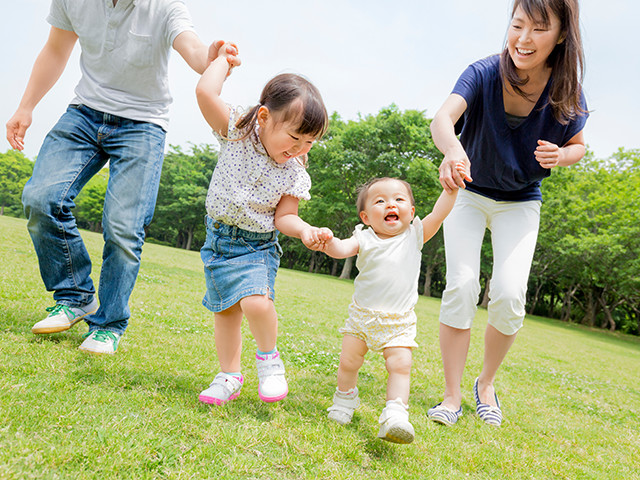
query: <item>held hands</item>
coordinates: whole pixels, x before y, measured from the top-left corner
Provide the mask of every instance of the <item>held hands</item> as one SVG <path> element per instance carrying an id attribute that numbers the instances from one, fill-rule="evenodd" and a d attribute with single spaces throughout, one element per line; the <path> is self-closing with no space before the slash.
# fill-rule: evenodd
<path id="1" fill-rule="evenodd" d="M 538 140 L 538 146 L 534 153 L 536 159 L 542 168 L 549 169 L 553 168 L 559 165 L 563 153 L 562 149 L 555 144 L 544 140 Z"/>
<path id="2" fill-rule="evenodd" d="M 26 131 L 30 126 L 32 122 L 32 115 L 30 111 L 26 111 L 22 109 L 18 109 L 8 122 L 7 121 L 6 128 L 7 133 L 6 137 L 12 148 L 21 151 L 24 149 L 24 139 Z"/>
<path id="3" fill-rule="evenodd" d="M 470 161 L 463 150 L 458 153 L 459 154 L 447 155 L 446 154 L 439 168 L 439 179 L 442 186 L 448 193 L 451 193 L 459 188 L 465 188 L 464 179 L 470 182 L 473 180 L 470 176 Z"/>
<path id="4" fill-rule="evenodd" d="M 304 245 L 309 249 L 315 251 L 323 251 L 326 247 L 327 242 L 330 242 L 333 238 L 333 232 L 328 228 L 324 227 L 320 228 L 311 226 L 304 229 L 301 234 L 301 239 Z"/>
<path id="5" fill-rule="evenodd" d="M 233 42 L 226 42 L 223 40 L 216 40 L 209 46 L 208 57 L 209 63 L 213 62 L 217 57 L 226 58 L 229 65 L 229 71 L 227 75 L 228 77 L 231 73 L 233 68 L 241 65 L 241 61 L 238 55 L 238 48 Z"/>
<path id="6" fill-rule="evenodd" d="M 468 181 L 472 181 L 472 180 L 469 174 L 470 174 L 470 163 L 467 158 L 466 162 L 464 161 L 460 161 L 456 163 L 455 167 L 459 175 L 464 179 Z M 465 188 L 464 186 L 461 188 Z"/>

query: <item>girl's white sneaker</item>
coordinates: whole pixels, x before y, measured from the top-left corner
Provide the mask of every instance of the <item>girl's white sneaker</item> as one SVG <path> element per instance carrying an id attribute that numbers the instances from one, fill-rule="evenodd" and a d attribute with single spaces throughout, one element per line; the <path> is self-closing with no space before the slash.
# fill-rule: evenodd
<path id="1" fill-rule="evenodd" d="M 220 371 L 216 376 L 208 388 L 200 393 L 199 398 L 201 402 L 209 404 L 222 405 L 238 397 L 240 393 L 243 383 L 243 376 L 237 377 Z"/>
<path id="2" fill-rule="evenodd" d="M 256 354 L 256 364 L 259 382 L 258 390 L 260 399 L 265 402 L 276 402 L 285 398 L 288 393 L 288 385 L 285 376 L 285 371 L 283 363 L 277 351 L 275 353 L 262 355 Z"/>

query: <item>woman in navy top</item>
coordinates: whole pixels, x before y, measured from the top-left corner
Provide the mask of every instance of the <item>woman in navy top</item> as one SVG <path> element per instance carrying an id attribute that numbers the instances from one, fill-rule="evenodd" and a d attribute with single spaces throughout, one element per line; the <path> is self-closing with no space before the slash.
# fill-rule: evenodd
<path id="1" fill-rule="evenodd" d="M 480 251 L 486 227 L 492 232 L 493 271 L 490 283 L 489 322 L 485 334 L 485 350 L 483 368 L 473 387 L 477 414 L 488 424 L 501 425 L 502 414 L 493 384 L 498 369 L 522 325 L 525 313 L 526 287 L 538 233 L 541 199 L 540 184 L 553 167 L 573 165 L 585 155 L 583 130 L 588 114 L 581 83 L 583 59 L 577 0 L 515 0 L 505 48 L 501 54 L 482 59 L 469 66 L 459 78 L 452 92 L 431 123 L 433 140 L 444 156 L 440 169 L 440 181 L 447 192 L 462 187 L 455 206 L 444 225 L 447 266 L 447 285 L 443 296 L 440 317 L 440 341 L 445 378 L 444 401 L 429 410 L 429 418 L 440 423 L 451 425 L 462 415 L 460 386 L 470 341 L 470 330 L 479 296 Z M 465 178 L 455 169 L 460 161 L 467 166 Z"/>

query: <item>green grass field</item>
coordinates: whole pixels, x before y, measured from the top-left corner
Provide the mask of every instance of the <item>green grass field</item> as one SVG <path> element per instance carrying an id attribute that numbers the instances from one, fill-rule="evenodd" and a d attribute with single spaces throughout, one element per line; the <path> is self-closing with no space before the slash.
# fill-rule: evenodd
<path id="1" fill-rule="evenodd" d="M 487 427 L 475 416 L 471 387 L 481 365 L 486 311 L 478 311 L 464 379 L 464 415 L 454 428 L 443 427 L 427 420 L 427 409 L 442 399 L 443 380 L 437 336 L 439 300 L 421 297 L 416 309 L 419 319 L 418 348 L 414 355 L 410 417 L 417 433 L 412 445 L 394 445 L 376 439 L 377 419 L 383 407 L 386 377 L 382 355 L 369 354 L 359 380 L 362 403 L 351 424 L 343 428 L 325 418 L 334 388 L 341 339 L 337 330 L 343 323 L 353 287 L 349 281 L 282 269 L 278 274 L 276 303 L 280 318 L 279 346 L 287 368 L 291 394 L 279 404 L 264 404 L 258 399 L 253 340 L 245 327 L 243 358 L 245 385 L 239 398 L 223 407 L 202 405 L 197 397 L 217 372 L 212 315 L 201 304 L 204 282 L 198 253 L 146 244 L 139 279 L 130 303 L 133 316 L 116 356 L 91 356 L 78 351 L 85 324 L 61 334 L 34 336 L 30 331 L 32 324 L 44 317 L 52 298 L 43 288 L 24 219 L 0 218 L 0 479 L 52 478 L 291 479 L 563 478 L 623 479 L 640 478 L 640 342 L 638 338 L 582 328 L 530 316 L 499 373 L 496 385 L 505 418 L 502 428 Z M 84 232 L 97 280 L 101 260 L 102 236 Z"/>

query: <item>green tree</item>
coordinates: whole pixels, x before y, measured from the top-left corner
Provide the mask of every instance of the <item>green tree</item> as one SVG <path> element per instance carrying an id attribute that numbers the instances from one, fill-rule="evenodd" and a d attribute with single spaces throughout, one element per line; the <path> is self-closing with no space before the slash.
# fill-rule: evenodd
<path id="1" fill-rule="evenodd" d="M 543 185 L 545 200 L 542 211 L 540 235 L 530 283 L 532 306 L 534 310 L 538 304 L 548 303 L 548 314 L 556 313 L 564 320 L 573 320 L 593 326 L 600 326 L 614 330 L 621 320 L 628 331 L 638 331 L 640 276 L 640 215 L 638 209 L 640 202 L 640 156 L 637 150 L 626 151 L 621 150 L 605 161 L 597 161 L 590 153 L 580 164 L 568 169 L 557 169 Z M 561 304 L 559 314 L 555 306 Z"/>
<path id="2" fill-rule="evenodd" d="M 205 236 L 205 231 L 203 219 L 205 214 L 205 203 L 209 182 L 217 161 L 218 155 L 211 145 L 191 146 L 191 153 L 185 153 L 180 147 L 172 146 L 165 157 L 154 219 L 149 228 L 149 236 L 174 245 L 179 248 L 190 249 L 203 243 Z"/>
<path id="3" fill-rule="evenodd" d="M 313 185 L 311 190 L 312 200 L 303 206 L 300 214 L 312 224 L 331 227 L 337 237 L 344 238 L 350 236 L 356 224 L 360 222 L 355 206 L 358 186 L 373 178 L 383 176 L 404 178 L 412 183 L 417 203 L 417 212 L 422 217 L 430 211 L 441 190 L 439 185 L 437 168 L 442 157 L 432 141 L 429 128 L 430 121 L 425 117 L 424 112 L 413 110 L 401 111 L 394 105 L 380 109 L 380 113 L 344 123 L 335 113 L 332 117 L 330 130 L 324 140 L 311 150 L 309 170 Z M 430 278 L 434 262 L 442 261 L 442 256 L 429 254 L 431 248 L 437 249 L 442 241 L 437 237 L 427 249 L 425 273 L 425 278 Z M 341 278 L 351 277 L 352 259 L 344 260 Z M 331 273 L 335 272 L 338 261 L 331 259 Z M 317 263 L 313 255 L 309 255 L 313 264 Z"/>
<path id="4" fill-rule="evenodd" d="M 33 162 L 26 157 L 20 151 L 14 150 L 8 150 L 6 153 L 0 154 L 0 215 L 5 215 L 5 210 L 12 216 L 23 216 L 21 201 L 21 194 L 25 184 L 32 174 L 33 168 Z"/>
<path id="5" fill-rule="evenodd" d="M 88 229 L 95 232 L 100 232 L 102 228 L 102 222 L 104 201 L 107 189 L 109 174 L 108 168 L 104 168 L 89 180 L 75 200 L 76 205 L 74 215 L 79 227 Z"/>
<path id="6" fill-rule="evenodd" d="M 415 157 L 411 163 L 408 170 L 406 180 L 411 184 L 416 204 L 416 214 L 422 219 L 431 211 L 435 202 L 442 192 L 442 188 L 439 180 L 438 165 L 441 159 L 436 156 L 435 161 L 431 158 Z M 421 282 L 423 295 L 432 297 L 436 289 L 440 294 L 444 287 L 444 245 L 442 229 L 425 244 L 422 251 L 422 269 Z M 439 286 L 435 289 L 431 288 L 435 284 Z"/>

